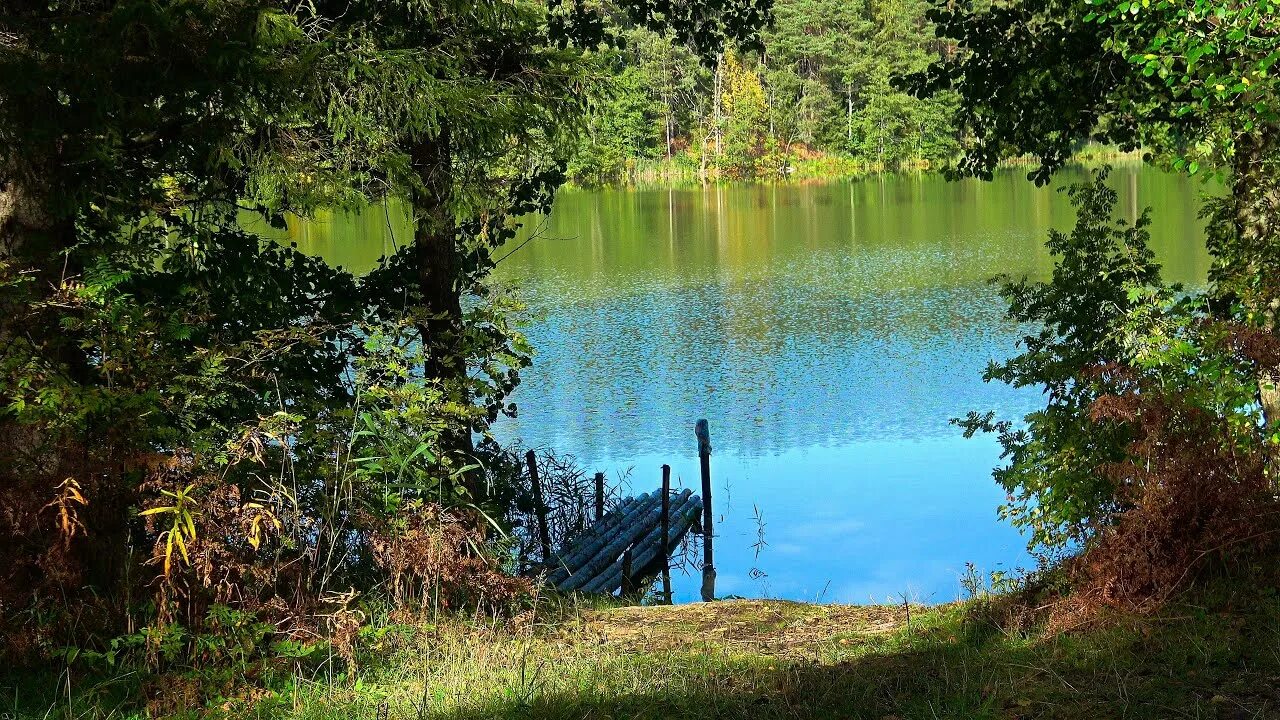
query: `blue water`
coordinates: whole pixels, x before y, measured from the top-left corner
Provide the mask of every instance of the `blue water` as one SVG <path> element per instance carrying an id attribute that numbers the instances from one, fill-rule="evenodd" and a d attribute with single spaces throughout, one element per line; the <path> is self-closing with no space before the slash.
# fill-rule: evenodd
<path id="1" fill-rule="evenodd" d="M 538 352 L 514 398 L 521 414 L 497 425 L 499 438 L 567 453 L 636 494 L 660 487 L 660 465 L 670 463 L 679 486 L 699 488 L 694 421 L 707 418 L 712 432 L 718 595 L 852 602 L 950 601 L 961 595 L 966 562 L 986 572 L 1031 565 L 1023 536 L 996 517 L 1005 493 L 990 479 L 1000 451 L 993 437 L 965 440 L 949 420 L 976 409 L 1018 419 L 1042 403 L 1039 391 L 982 382 L 984 367 L 1015 352 L 1019 329 L 1003 321 L 1003 305 L 987 280 L 1000 272 L 1044 278 L 1052 264 L 1042 245 L 1049 227 L 1069 229 L 1073 218 L 1065 198 L 1011 173 L 990 184 L 911 178 L 797 187 L 563 193 L 540 235 L 499 267 L 499 277 L 519 288 L 532 310 L 527 333 Z M 1207 268 L 1196 213 L 1198 187 L 1135 167 L 1112 175 L 1122 195 L 1121 213 L 1132 217 L 1141 205 L 1156 206 L 1155 246 L 1174 279 L 1195 282 Z M 695 568 L 674 578 L 677 601 L 696 601 L 701 578 Z"/>

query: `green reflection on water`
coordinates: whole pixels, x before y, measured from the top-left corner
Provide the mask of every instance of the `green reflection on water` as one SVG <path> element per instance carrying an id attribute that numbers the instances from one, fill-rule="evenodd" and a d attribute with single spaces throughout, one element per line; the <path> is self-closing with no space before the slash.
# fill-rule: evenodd
<path id="1" fill-rule="evenodd" d="M 658 274 L 674 281 L 713 271 L 747 279 L 760 277 L 761 269 L 819 250 L 833 249 L 875 253 L 894 262 L 867 280 L 883 287 L 931 286 L 986 281 L 994 269 L 1043 276 L 1052 264 L 1042 245 L 1048 228 L 1070 229 L 1074 212 L 1056 189 L 1086 177 L 1082 170 L 1066 170 L 1052 187 L 1036 188 L 1018 171 L 1001 172 L 993 182 L 968 181 L 950 182 L 933 175 L 903 175 L 827 184 L 711 187 L 706 189 L 570 191 L 560 193 L 551 217 L 532 220 L 497 271 L 498 278 L 524 283 L 573 275 L 587 288 L 607 289 L 620 279 Z M 1209 266 L 1197 213 L 1200 186 L 1185 179 L 1132 165 L 1115 169 L 1110 180 L 1119 193 L 1121 216 L 1132 221 L 1144 206 L 1153 207 L 1153 243 L 1170 279 L 1188 283 L 1202 280 Z M 413 235 L 403 208 L 393 203 L 354 213 L 326 212 L 305 221 L 291 217 L 286 232 L 271 230 L 261 223 L 250 223 L 255 230 L 281 240 L 296 242 L 303 251 L 360 273 L 371 269 L 379 257 L 404 245 Z M 938 264 L 939 249 L 949 251 L 962 262 Z"/>

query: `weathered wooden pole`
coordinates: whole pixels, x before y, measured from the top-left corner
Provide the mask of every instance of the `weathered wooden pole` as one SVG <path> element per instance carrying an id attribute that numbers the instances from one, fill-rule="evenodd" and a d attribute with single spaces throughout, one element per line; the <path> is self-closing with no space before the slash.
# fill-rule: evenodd
<path id="1" fill-rule="evenodd" d="M 604 517 L 604 506 L 605 502 L 604 489 L 604 472 L 597 472 L 594 477 L 595 481 L 595 519 L 597 523 Z"/>
<path id="2" fill-rule="evenodd" d="M 621 586 L 620 590 L 622 597 L 629 597 L 634 595 L 636 591 L 633 575 L 633 545 L 629 545 L 625 550 L 622 559 Z"/>
<path id="3" fill-rule="evenodd" d="M 713 542 L 713 520 L 710 465 L 711 445 L 709 435 L 709 426 L 707 420 L 699 419 L 695 426 L 695 433 L 698 441 L 702 486 L 703 518 L 703 540 L 704 556 L 702 573 L 703 577 L 701 596 L 704 602 L 714 601 L 716 571 L 714 565 Z"/>
<path id="4" fill-rule="evenodd" d="M 529 450 L 526 455 L 526 461 L 529 470 L 538 526 L 537 530 L 542 552 L 542 561 L 545 566 L 551 563 L 551 544 L 547 519 L 547 508 L 544 502 L 537 463 L 537 458 L 534 450 Z"/>
<path id="5" fill-rule="evenodd" d="M 665 604 L 672 604 L 671 578 L 669 561 L 670 553 L 670 485 L 671 467 L 665 463 L 662 467 L 662 482 L 661 533 L 662 571 L 663 595 Z"/>

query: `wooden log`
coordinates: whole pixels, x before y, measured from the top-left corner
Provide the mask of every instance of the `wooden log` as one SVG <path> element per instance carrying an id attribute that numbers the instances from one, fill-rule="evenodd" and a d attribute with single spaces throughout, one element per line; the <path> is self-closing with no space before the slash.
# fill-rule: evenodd
<path id="1" fill-rule="evenodd" d="M 636 554 L 635 562 L 638 574 L 652 576 L 669 561 L 670 553 L 680 542 L 695 523 L 701 511 L 701 505 L 699 499 L 695 496 L 690 503 L 686 504 L 679 512 L 673 515 L 674 523 L 670 543 L 666 551 L 661 551 L 661 542 L 654 542 L 647 545 L 644 551 Z"/>
<path id="2" fill-rule="evenodd" d="M 670 546 L 663 553 L 659 528 L 654 528 L 647 536 L 636 543 L 633 555 L 634 574 L 638 577 L 652 577 L 655 570 L 666 557 L 672 547 L 676 546 L 695 523 L 701 511 L 701 502 L 697 496 L 685 496 L 679 500 L 672 513 L 673 529 Z M 616 561 L 603 569 L 595 578 L 582 586 L 581 591 L 589 593 L 611 593 L 621 585 L 621 563 Z"/>
<path id="3" fill-rule="evenodd" d="M 636 595 L 636 589 L 635 580 L 633 576 L 633 546 L 628 546 L 624 552 L 622 557 L 621 576 L 621 594 L 625 597 Z"/>
<path id="4" fill-rule="evenodd" d="M 708 420 L 701 419 L 696 422 L 695 433 L 698 441 L 702 487 L 703 517 L 703 544 L 704 554 L 702 574 L 703 578 L 701 592 L 702 601 L 707 602 L 714 600 L 716 572 L 714 564 L 713 541 L 713 519 L 710 464 L 711 447 Z"/>
<path id="5" fill-rule="evenodd" d="M 613 537 L 617 534 L 624 519 L 642 503 L 646 503 L 651 499 L 647 493 L 640 496 L 625 499 L 613 512 L 606 516 L 602 524 L 593 527 L 585 537 L 581 538 L 571 546 L 563 550 L 556 569 L 547 577 L 550 582 L 557 585 L 561 582 L 588 560 Z"/>
<path id="6" fill-rule="evenodd" d="M 544 502 L 538 469 L 536 452 L 531 449 L 526 453 L 526 461 L 529 471 L 538 526 L 537 530 L 542 553 L 541 562 L 545 565 L 549 565 L 552 561 L 551 544 L 547 519 L 547 508 Z"/>
<path id="7" fill-rule="evenodd" d="M 637 542 L 633 555 L 633 575 L 638 578 L 653 577 L 663 557 L 656 532 L 641 542 Z M 615 561 L 604 569 L 600 574 L 582 587 L 581 591 L 585 593 L 610 593 L 622 585 L 621 562 Z M 684 513 L 672 516 L 678 521 L 674 527 L 673 542 L 678 543 L 689 530 L 700 511 L 700 504 L 684 507 Z"/>
<path id="8" fill-rule="evenodd" d="M 654 526 L 647 529 L 644 535 L 635 542 L 633 556 L 638 558 L 635 567 L 635 572 L 640 575 L 651 575 L 653 566 L 661 554 L 661 542 L 660 529 Z M 608 593 L 619 587 L 621 580 L 620 564 L 615 557 L 612 562 L 606 565 L 592 578 L 581 586 L 582 592 L 595 593 Z M 671 517 L 676 521 L 677 538 L 682 537 L 699 513 L 701 506 L 697 496 L 692 496 L 686 491 L 677 498 Z"/>
<path id="9" fill-rule="evenodd" d="M 601 550 L 590 560 L 582 565 L 580 570 L 575 570 L 572 576 L 558 586 L 561 590 L 570 590 L 579 588 L 617 559 L 626 547 L 644 535 L 646 530 L 657 526 L 660 509 L 658 505 L 659 499 L 655 493 L 641 510 L 630 514 L 624 521 L 614 539 Z"/>
<path id="10" fill-rule="evenodd" d="M 562 548 L 556 571 L 548 578 L 555 583 L 558 573 L 568 574 L 578 564 L 589 558 L 593 547 L 601 539 L 615 532 L 622 519 L 635 507 L 637 502 L 649 500 L 649 496 L 645 494 L 638 497 L 625 498 L 616 509 L 605 517 L 602 523 L 589 529 L 585 535 L 577 539 L 569 546 Z"/>
<path id="11" fill-rule="evenodd" d="M 609 538 L 593 544 L 595 549 L 586 560 L 573 569 L 569 576 L 556 586 L 562 590 L 570 590 L 579 589 L 599 574 L 609 565 L 617 562 L 623 550 L 641 537 L 647 527 L 651 527 L 655 524 L 658 511 L 657 504 L 658 499 L 655 493 L 642 505 L 625 517 Z"/>
<path id="12" fill-rule="evenodd" d="M 644 513 L 656 503 L 657 495 L 643 494 L 628 506 L 625 512 L 614 517 L 608 532 L 592 537 L 580 547 L 576 548 L 572 558 L 566 562 L 564 575 L 552 581 L 561 589 L 569 589 L 580 586 L 598 571 L 589 569 L 595 560 L 608 548 L 615 548 L 613 558 L 617 557 L 625 543 L 619 541 L 622 537 L 635 522 L 635 518 Z"/>
<path id="13" fill-rule="evenodd" d="M 644 571 L 648 574 L 655 574 L 660 568 L 654 561 L 659 557 L 661 550 L 661 533 L 656 514 L 653 517 L 654 523 L 645 529 L 644 534 L 635 541 L 635 557 L 644 559 L 644 564 L 637 563 L 637 572 Z M 673 538 L 681 538 L 681 532 L 687 530 L 686 525 L 691 525 L 700 513 L 701 503 L 699 498 L 686 490 L 673 498 L 671 516 L 672 520 Z M 595 586 L 602 585 L 610 585 L 606 589 L 618 587 L 618 563 L 614 562 L 604 567 L 588 582 L 583 585 L 584 591 L 592 592 L 601 591 Z"/>
<path id="14" fill-rule="evenodd" d="M 665 604 L 672 605 L 672 595 L 669 556 L 670 544 L 670 483 L 671 469 L 668 464 L 663 464 L 662 469 L 662 531 L 661 535 L 663 552 L 662 557 L 662 568 L 663 600 Z"/>
<path id="15" fill-rule="evenodd" d="M 594 477 L 595 483 L 595 522 L 601 521 L 604 516 L 605 497 L 604 476 L 604 472 L 596 472 Z"/>

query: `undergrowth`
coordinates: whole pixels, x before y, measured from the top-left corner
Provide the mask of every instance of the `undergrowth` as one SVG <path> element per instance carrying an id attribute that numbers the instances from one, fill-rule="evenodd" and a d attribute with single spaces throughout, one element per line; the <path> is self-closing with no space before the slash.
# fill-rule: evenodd
<path id="1" fill-rule="evenodd" d="M 351 672 L 328 670 L 257 679 L 199 706 L 167 702 L 166 716 L 313 720 L 347 718 L 792 718 L 1072 718 L 1273 717 L 1280 714 L 1280 630 L 1274 622 L 1280 603 L 1275 591 L 1248 589 L 1224 581 L 1184 594 L 1153 615 L 1114 613 L 1100 615 L 1089 627 L 1055 633 L 1007 622 L 1008 596 L 985 596 L 946 606 L 911 608 L 909 625 L 903 608 L 830 606 L 746 600 L 672 607 L 624 608 L 552 603 L 507 621 L 478 621 L 462 616 L 390 624 Z M 0 711 L 13 718 L 127 718 L 161 714 L 154 686 L 150 708 L 121 702 L 142 681 L 131 675 L 90 679 L 49 673 L 0 680 Z M 179 674 L 164 681 L 167 692 L 180 694 L 193 678 Z"/>

